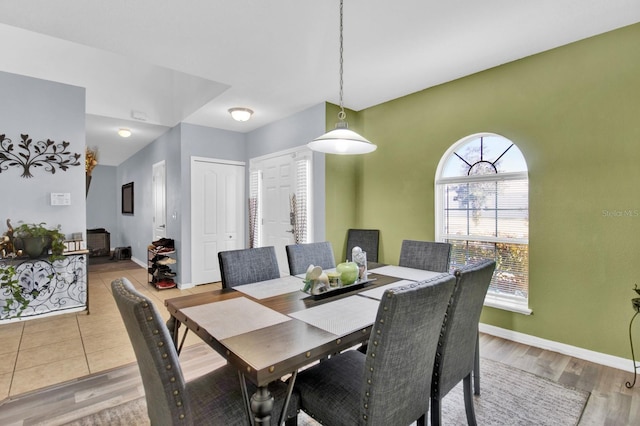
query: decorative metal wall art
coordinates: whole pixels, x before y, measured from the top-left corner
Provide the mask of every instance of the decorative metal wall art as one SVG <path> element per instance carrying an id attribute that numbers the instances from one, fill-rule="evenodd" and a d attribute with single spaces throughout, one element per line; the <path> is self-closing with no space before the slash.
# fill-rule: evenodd
<path id="1" fill-rule="evenodd" d="M 0 134 L 0 173 L 6 170 L 10 167 L 14 166 L 23 168 L 22 178 L 33 178 L 32 169 L 43 167 L 45 171 L 54 174 L 56 171 L 56 167 L 65 172 L 71 166 L 77 166 L 81 165 L 80 161 L 81 153 L 72 153 L 66 149 L 71 144 L 65 141 L 57 143 L 49 139 L 46 141 L 38 141 L 34 143 L 28 134 L 21 134 L 21 142 L 15 143 L 10 139 L 5 137 L 5 134 Z"/>

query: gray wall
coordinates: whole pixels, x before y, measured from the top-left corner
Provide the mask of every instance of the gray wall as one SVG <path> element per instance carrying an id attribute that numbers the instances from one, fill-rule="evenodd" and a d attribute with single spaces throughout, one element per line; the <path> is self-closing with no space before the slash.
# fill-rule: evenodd
<path id="1" fill-rule="evenodd" d="M 33 178 L 21 178 L 22 168 L 13 166 L 4 170 L 0 169 L 0 199 L 2 203 L 0 210 L 0 235 L 6 231 L 5 221 L 10 218 L 13 225 L 18 225 L 20 221 L 31 223 L 45 222 L 51 228 L 59 224 L 63 233 L 68 234 L 86 231 L 85 169 L 84 165 L 85 141 L 85 89 L 78 87 L 7 73 L 0 72 L 0 93 L 2 97 L 0 104 L 0 133 L 17 145 L 21 134 L 28 134 L 35 142 L 50 139 L 58 143 L 65 141 L 71 142 L 68 151 L 81 154 L 80 165 L 69 167 L 65 172 L 57 168 L 54 174 L 46 172 L 44 167 L 33 170 Z M 50 206 L 51 193 L 71 193 L 71 206 Z"/>
<path id="2" fill-rule="evenodd" d="M 15 226 L 19 221 L 32 222 L 45 222 L 51 226 L 61 225 L 64 233 L 85 232 L 87 228 L 105 228 L 111 233 L 111 247 L 131 246 L 134 258 L 142 263 L 146 262 L 146 250 L 153 238 L 152 173 L 153 164 L 164 160 L 166 164 L 167 188 L 167 236 L 176 240 L 179 264 L 177 281 L 185 284 L 190 282 L 190 201 L 190 159 L 194 156 L 245 162 L 247 166 L 251 158 L 304 145 L 325 131 L 325 105 L 319 104 L 302 112 L 247 134 L 233 132 L 182 123 L 173 128 L 116 168 L 98 165 L 94 170 L 89 194 L 85 195 L 85 173 L 83 157 L 80 165 L 52 175 L 36 169 L 33 179 L 20 178 L 21 170 L 14 167 L 0 172 L 0 197 L 6 201 L 2 208 L 2 220 L 11 219 Z M 3 101 L 0 105 L 0 134 L 4 133 L 14 142 L 19 141 L 20 133 L 27 133 L 36 140 L 70 141 L 70 151 L 85 154 L 85 89 L 17 75 L 0 72 L 0 91 L 3 95 Z M 313 237 L 317 240 L 324 239 L 324 154 L 314 154 L 315 225 Z M 134 215 L 121 215 L 121 185 L 134 182 Z M 67 192 L 71 194 L 71 205 L 62 207 L 50 206 L 51 192 Z"/>
<path id="3" fill-rule="evenodd" d="M 194 125 L 182 123 L 180 124 L 181 132 L 181 190 L 182 205 L 176 210 L 181 226 L 181 240 L 179 258 L 181 262 L 180 268 L 181 274 L 180 283 L 191 283 L 191 196 L 191 168 L 191 157 L 202 157 L 234 161 L 245 161 L 246 155 L 246 148 L 245 135 L 240 133 Z M 170 198 L 169 191 L 166 199 Z M 168 209 L 166 214 L 170 215 Z"/>
<path id="4" fill-rule="evenodd" d="M 173 128 L 118 167 L 115 185 L 118 194 L 122 183 L 134 182 L 134 216 L 120 214 L 120 198 L 117 196 L 117 229 L 112 232 L 112 241 L 118 241 L 118 245 L 131 246 L 134 258 L 141 262 L 146 262 L 146 249 L 152 238 L 152 218 L 153 212 L 151 190 L 152 165 L 162 160 L 166 160 L 167 196 L 167 237 L 175 239 L 177 249 L 178 269 L 177 283 L 188 285 L 191 281 L 190 260 L 191 256 L 190 165 L 192 156 L 243 162 L 247 165 L 247 183 L 249 158 L 305 145 L 310 140 L 325 132 L 325 108 L 323 103 L 293 116 L 246 134 L 182 123 Z M 324 154 L 314 155 L 315 203 L 315 220 L 314 238 L 324 240 Z"/>
<path id="5" fill-rule="evenodd" d="M 171 212 L 181 204 L 179 180 L 180 172 L 179 150 L 180 138 L 180 127 L 175 127 L 168 131 L 151 144 L 142 149 L 120 165 L 117 169 L 116 186 L 119 195 L 122 185 L 130 182 L 134 182 L 134 215 L 121 215 L 121 197 L 117 197 L 117 222 L 116 239 L 121 246 L 131 246 L 133 258 L 146 263 L 147 255 L 147 247 L 153 239 L 152 171 L 153 164 L 165 160 L 166 164 L 167 184 L 167 212 Z M 167 236 L 179 242 L 180 224 L 168 214 L 167 227 Z"/>
<path id="6" fill-rule="evenodd" d="M 247 135 L 247 166 L 250 159 L 272 153 L 302 146 L 326 132 L 326 106 L 322 103 L 301 112 L 256 130 Z M 326 239 L 325 214 L 325 154 L 319 153 L 313 153 L 313 185 L 314 207 L 313 215 L 314 219 L 313 241 L 322 241 Z M 247 175 L 247 194 L 249 180 Z"/>

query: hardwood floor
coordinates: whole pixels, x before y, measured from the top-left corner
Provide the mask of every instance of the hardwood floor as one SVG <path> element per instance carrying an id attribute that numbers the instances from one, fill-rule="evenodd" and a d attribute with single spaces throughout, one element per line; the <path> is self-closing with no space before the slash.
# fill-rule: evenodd
<path id="1" fill-rule="evenodd" d="M 579 425 L 599 425 L 618 426 L 640 424 L 640 386 L 628 390 L 623 383 L 633 377 L 630 373 L 487 335 L 481 334 L 481 357 L 492 359 L 572 387 L 591 392 L 588 402 Z M 0 405 L 0 424 L 7 426 L 42 424 L 50 426 L 61 425 L 92 413 L 138 398 L 144 394 L 136 364 L 130 364 L 112 370 L 26 394 Z M 190 379 L 222 364 L 224 360 L 202 343 L 185 348 L 181 356 L 181 360 L 186 378 Z"/>
<path id="2" fill-rule="evenodd" d="M 633 379 L 634 374 L 488 335 L 481 334 L 481 357 L 490 359 L 507 364 L 565 385 L 588 391 L 591 393 L 579 425 L 640 425 L 640 382 L 632 389 L 625 388 L 625 382 Z M 17 426 L 39 424 L 51 426 L 61 425 L 111 406 L 135 399 L 144 394 L 136 364 L 129 364 L 5 399 L 0 405 L 0 425 L 6 426 L 13 425 Z M 196 343 L 182 350 L 181 361 L 187 379 L 195 377 L 223 363 L 223 359 L 202 343 Z"/>
<path id="3" fill-rule="evenodd" d="M 625 387 L 625 382 L 633 379 L 634 374 L 553 352 L 517 343 L 493 336 L 481 334 L 481 356 L 513 366 L 564 385 L 591 392 L 581 420 L 579 425 L 640 425 L 640 383 L 630 390 Z"/>

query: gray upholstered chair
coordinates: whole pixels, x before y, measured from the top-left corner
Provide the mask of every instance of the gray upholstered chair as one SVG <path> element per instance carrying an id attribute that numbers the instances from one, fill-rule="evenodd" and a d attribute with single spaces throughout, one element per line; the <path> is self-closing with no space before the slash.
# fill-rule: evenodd
<path id="1" fill-rule="evenodd" d="M 472 394 L 471 375 L 476 366 L 477 354 L 478 324 L 484 300 L 486 294 L 495 269 L 495 260 L 484 260 L 455 271 L 456 285 L 448 307 L 436 354 L 431 385 L 431 426 L 441 425 L 441 399 L 462 380 L 463 384 L 464 400 L 468 425 L 476 425 Z"/>
<path id="2" fill-rule="evenodd" d="M 403 240 L 399 260 L 399 266 L 438 272 L 449 272 L 450 262 L 451 244 L 442 242 Z"/>
<path id="3" fill-rule="evenodd" d="M 286 245 L 286 251 L 291 275 L 297 275 L 305 273 L 310 265 L 319 266 L 323 269 L 330 269 L 336 267 L 334 252 L 330 242 L 321 242 L 302 244 Z"/>
<path id="4" fill-rule="evenodd" d="M 375 229 L 349 229 L 347 236 L 347 257 L 350 261 L 353 247 L 357 246 L 367 253 L 367 261 L 374 262 L 378 262 L 379 234 L 379 230 Z"/>
<path id="5" fill-rule="evenodd" d="M 274 246 L 224 251 L 218 253 L 221 276 L 222 288 L 230 288 L 240 285 L 273 279 L 280 277 L 279 269 Z"/>
<path id="6" fill-rule="evenodd" d="M 185 382 L 176 351 L 164 322 L 153 302 L 136 290 L 126 278 L 120 278 L 111 283 L 112 293 L 122 317 L 135 353 L 145 392 L 148 414 L 152 425 L 249 425 L 248 407 L 243 398 L 239 374 L 235 368 L 228 364 L 193 380 Z M 275 398 L 274 413 L 280 413 L 286 394 L 286 385 L 282 382 L 276 382 L 269 388 Z M 297 395 L 292 395 L 287 417 L 287 424 L 295 424 L 299 402 Z M 271 424 L 276 425 L 278 414 L 272 416 Z M 251 393 L 255 391 L 255 387 L 248 383 L 248 389 Z"/>
<path id="7" fill-rule="evenodd" d="M 455 276 L 444 274 L 431 280 L 384 291 L 379 307 L 366 354 L 352 349 L 334 356 L 299 373 L 294 388 L 300 395 L 301 407 L 305 412 L 327 425 L 408 425 L 417 420 L 419 425 L 425 425 L 431 380 L 418 372 L 431 372 L 443 318 L 455 283 Z"/>

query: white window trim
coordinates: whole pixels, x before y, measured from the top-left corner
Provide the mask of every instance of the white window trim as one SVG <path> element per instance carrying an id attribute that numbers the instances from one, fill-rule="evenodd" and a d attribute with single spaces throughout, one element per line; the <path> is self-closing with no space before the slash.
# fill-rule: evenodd
<path id="1" fill-rule="evenodd" d="M 491 293 L 487 293 L 484 302 L 484 306 L 505 310 L 510 311 L 516 313 L 527 315 L 531 315 L 533 312 L 531 308 L 528 305 L 517 300 L 511 300 L 506 296 L 498 297 Z"/>
<path id="2" fill-rule="evenodd" d="M 519 172 L 503 173 L 496 175 L 482 175 L 470 176 L 462 180 L 458 177 L 451 177 L 439 178 L 446 161 L 457 148 L 471 140 L 482 137 L 489 136 L 496 136 L 496 134 L 484 132 L 470 135 L 454 143 L 450 147 L 441 158 L 436 170 L 436 178 L 434 183 L 435 205 L 435 235 L 437 240 L 442 241 L 446 239 L 461 240 L 467 241 L 469 238 L 462 238 L 458 235 L 449 235 L 445 234 L 441 231 L 444 220 L 442 207 L 444 203 L 442 190 L 441 192 L 437 186 L 448 183 L 492 181 L 503 180 L 528 179 L 528 172 Z M 484 305 L 490 307 L 527 315 L 532 315 L 533 311 L 528 304 L 529 301 L 514 297 L 510 297 L 506 295 L 498 296 L 488 292 L 485 298 Z M 503 242 L 528 244 L 528 239 L 524 240 L 508 239 L 510 240 L 488 237 L 482 237 L 482 241 L 493 242 Z"/>

